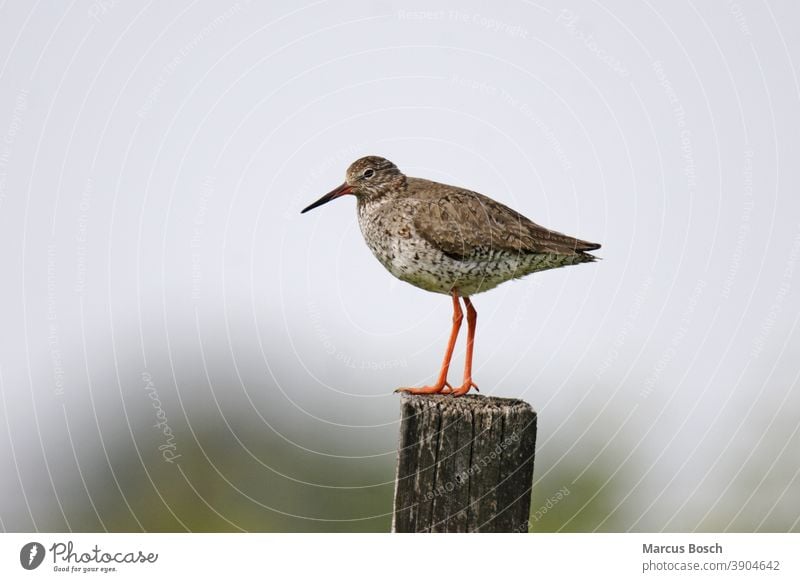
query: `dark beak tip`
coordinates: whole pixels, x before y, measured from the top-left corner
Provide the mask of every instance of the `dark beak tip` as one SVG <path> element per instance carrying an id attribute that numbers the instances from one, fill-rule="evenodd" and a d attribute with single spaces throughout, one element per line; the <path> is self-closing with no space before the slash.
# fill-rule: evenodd
<path id="1" fill-rule="evenodd" d="M 305 208 L 300 212 L 303 214 L 317 207 L 327 203 L 336 198 L 342 195 L 352 193 L 352 188 L 346 183 L 333 190 Z"/>

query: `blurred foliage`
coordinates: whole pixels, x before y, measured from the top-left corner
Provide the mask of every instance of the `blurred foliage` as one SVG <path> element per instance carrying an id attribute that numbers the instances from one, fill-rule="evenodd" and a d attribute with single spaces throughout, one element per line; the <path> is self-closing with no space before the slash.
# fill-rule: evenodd
<path id="1" fill-rule="evenodd" d="M 394 462 L 383 458 L 360 460 L 326 457 L 306 452 L 277 439 L 262 438 L 262 443 L 246 442 L 248 452 L 227 442 L 229 433 L 197 432 L 195 445 L 181 444 L 180 459 L 171 464 L 153 455 L 142 465 L 133 449 L 119 444 L 109 454 L 114 469 L 99 464 L 87 477 L 87 488 L 92 494 L 92 504 L 86 495 L 69 503 L 68 526 L 77 531 L 223 532 L 249 531 L 268 532 L 381 532 L 390 529 Z M 42 529 L 64 531 L 67 523 L 55 521 L 56 515 L 51 515 L 51 523 Z"/>
<path id="2" fill-rule="evenodd" d="M 163 439 L 157 432 L 148 431 L 131 440 L 120 430 L 116 439 L 107 443 L 107 456 L 88 446 L 77 447 L 81 473 L 68 463 L 52 471 L 64 517 L 54 503 L 46 503 L 53 493 L 45 488 L 31 495 L 39 531 L 183 532 L 386 532 L 390 531 L 395 467 L 395 452 L 354 458 L 312 451 L 363 451 L 363 442 L 334 437 L 324 431 L 305 435 L 301 447 L 257 424 L 228 419 L 236 434 L 210 417 L 204 421 L 194 418 L 192 429 L 181 425 L 177 463 L 165 462 L 158 448 Z M 531 506 L 530 532 L 646 531 L 648 520 L 639 522 L 643 499 L 635 497 L 642 461 L 634 456 L 623 460 L 617 457 L 627 446 L 604 448 L 604 452 L 588 460 L 574 453 L 564 460 L 565 442 L 543 441 L 540 433 Z M 763 463 L 743 472 L 724 498 L 704 500 L 697 495 L 699 506 L 713 509 L 698 527 L 696 513 L 688 506 L 684 512 L 692 517 L 692 528 L 708 531 L 797 531 L 796 494 L 763 478 Z M 5 527 L 19 532 L 31 529 L 23 518 L 13 520 L 4 515 Z M 392 443 L 396 424 L 375 429 L 374 438 L 387 438 Z M 675 521 L 668 529 L 680 531 L 687 522 Z M 747 507 L 736 506 L 743 499 L 750 499 Z"/>
<path id="3" fill-rule="evenodd" d="M 604 531 L 622 531 L 622 526 L 618 524 L 619 515 L 614 512 L 615 502 L 610 490 L 602 486 L 607 477 L 595 470 L 584 473 L 578 481 L 570 484 L 566 472 L 554 473 L 536 486 L 531 507 L 530 532 L 590 532 L 595 530 Z"/>
<path id="4" fill-rule="evenodd" d="M 325 456 L 305 451 L 278 438 L 255 434 L 239 435 L 242 444 L 230 440 L 230 433 L 206 430 L 198 432 L 193 446 L 183 442 L 176 464 L 166 462 L 157 453 L 157 441 L 137 452 L 129 443 L 117 442 L 109 450 L 110 466 L 97 462 L 92 471 L 85 471 L 86 489 L 63 500 L 69 525 L 55 512 L 49 514 L 39 528 L 50 531 L 179 532 L 226 532 L 247 531 L 270 532 L 386 532 L 390 531 L 395 464 L 394 456 L 357 459 Z M 606 519 L 613 508 L 611 496 L 599 489 L 606 476 L 585 470 L 577 483 L 568 486 L 570 492 L 550 507 L 543 508 L 575 476 L 569 467 L 558 471 L 550 471 L 546 479 L 536 485 L 532 501 L 531 531 L 590 531 L 603 521 L 606 529 L 614 529 L 615 521 Z"/>

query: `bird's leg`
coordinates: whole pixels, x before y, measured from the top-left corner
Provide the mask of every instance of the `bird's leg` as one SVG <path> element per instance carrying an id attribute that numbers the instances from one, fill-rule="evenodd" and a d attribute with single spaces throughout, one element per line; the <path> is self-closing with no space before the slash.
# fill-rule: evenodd
<path id="1" fill-rule="evenodd" d="M 467 312 L 467 320 L 468 328 L 463 385 L 461 387 L 452 389 L 448 392 L 455 396 L 464 395 L 473 387 L 478 391 L 478 386 L 471 380 L 474 340 L 476 327 L 477 313 L 468 296 L 463 298 Z"/>
<path id="2" fill-rule="evenodd" d="M 447 381 L 447 376 L 456 341 L 463 318 L 463 313 L 460 306 L 458 293 L 454 290 L 451 294 L 453 302 L 453 315 L 451 332 L 438 378 L 435 384 L 418 388 L 408 387 L 398 388 L 395 392 L 406 392 L 412 394 L 429 394 L 442 392 L 446 387 L 451 388 Z"/>

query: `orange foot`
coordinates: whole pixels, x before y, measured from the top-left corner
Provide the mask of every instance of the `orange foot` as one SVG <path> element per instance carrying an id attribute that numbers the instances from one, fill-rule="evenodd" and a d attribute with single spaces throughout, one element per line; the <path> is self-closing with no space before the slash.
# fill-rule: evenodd
<path id="1" fill-rule="evenodd" d="M 460 396 L 468 393 L 471 388 L 475 388 L 476 391 L 480 391 L 478 387 L 469 377 L 460 388 L 454 388 L 448 385 L 449 389 L 450 390 L 442 391 L 443 394 L 451 394 L 454 396 Z"/>
<path id="2" fill-rule="evenodd" d="M 398 388 L 393 392 L 403 392 L 416 395 L 423 394 L 449 393 L 455 389 L 447 382 L 439 383 L 430 386 L 416 387 L 402 387 Z"/>

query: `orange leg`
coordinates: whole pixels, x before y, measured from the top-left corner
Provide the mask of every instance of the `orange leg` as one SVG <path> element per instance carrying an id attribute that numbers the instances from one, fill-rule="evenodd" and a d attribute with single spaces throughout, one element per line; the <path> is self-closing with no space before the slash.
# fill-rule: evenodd
<path id="1" fill-rule="evenodd" d="M 471 379 L 474 341 L 477 318 L 477 313 L 468 296 L 463 298 L 467 311 L 467 316 L 468 330 L 466 351 L 464 375 L 463 383 L 461 387 L 453 389 L 449 392 L 455 396 L 464 395 L 473 387 L 478 391 L 478 387 Z"/>
<path id="2" fill-rule="evenodd" d="M 406 387 L 398 388 L 395 392 L 406 392 L 412 394 L 425 394 L 440 393 L 444 391 L 445 387 L 451 388 L 447 381 L 447 376 L 456 341 L 463 318 L 463 313 L 461 309 L 457 292 L 452 291 L 453 309 L 452 327 L 444 358 L 437 381 L 434 385 L 419 387 L 420 388 Z"/>

